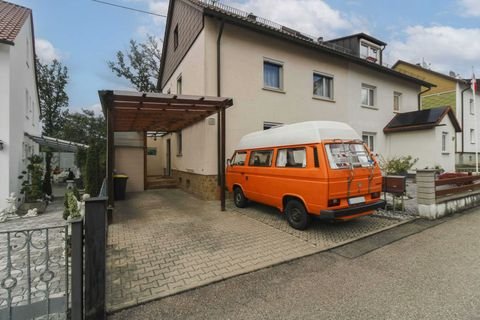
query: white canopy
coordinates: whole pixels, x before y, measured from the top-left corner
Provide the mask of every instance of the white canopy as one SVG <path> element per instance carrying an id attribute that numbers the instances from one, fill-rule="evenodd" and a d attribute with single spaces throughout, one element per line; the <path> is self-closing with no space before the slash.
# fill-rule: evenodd
<path id="1" fill-rule="evenodd" d="M 240 150 L 279 146 L 296 145 L 314 143 L 318 143 L 325 140 L 341 139 L 342 140 L 361 140 L 360 136 L 346 123 L 331 121 L 310 121 L 292 124 L 273 128 L 268 130 L 254 132 L 246 135 L 241 139 L 236 149 Z"/>

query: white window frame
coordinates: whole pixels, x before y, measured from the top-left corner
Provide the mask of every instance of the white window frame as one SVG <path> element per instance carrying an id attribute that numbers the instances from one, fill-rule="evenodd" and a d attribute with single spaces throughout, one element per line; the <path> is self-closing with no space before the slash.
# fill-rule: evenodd
<path id="1" fill-rule="evenodd" d="M 443 131 L 442 134 L 442 141 L 441 139 L 442 143 L 441 147 L 442 149 L 442 153 L 448 153 L 447 146 L 448 136 L 448 132 Z"/>
<path id="2" fill-rule="evenodd" d="M 393 110 L 396 114 L 397 113 L 401 111 L 402 93 L 398 92 L 395 91 L 393 94 Z"/>
<path id="3" fill-rule="evenodd" d="M 371 153 L 376 151 L 376 143 L 377 145 L 376 139 L 376 135 L 378 135 L 374 132 L 362 132 L 362 139 L 363 141 L 367 146 Z"/>
<path id="4" fill-rule="evenodd" d="M 334 77 L 333 75 L 315 71 L 313 71 L 313 97 L 318 98 L 329 100 L 334 100 Z M 329 90 L 330 96 L 317 94 L 315 92 L 315 76 L 319 76 L 323 78 L 322 80 L 324 88 L 325 88 L 327 83 L 329 84 Z"/>
<path id="5" fill-rule="evenodd" d="M 379 64 L 380 63 L 380 59 L 381 47 L 363 39 L 360 40 L 359 56 L 362 58 Z M 367 48 L 367 54 L 362 54 L 362 46 Z M 376 53 L 373 52 L 376 51 Z"/>
<path id="6" fill-rule="evenodd" d="M 376 102 L 377 96 L 376 91 L 377 88 L 374 86 L 363 83 L 362 82 L 361 89 L 361 94 L 360 99 L 361 97 L 361 105 L 364 107 L 372 108 L 376 108 Z M 363 90 L 368 90 L 367 97 L 367 103 L 365 104 L 364 105 L 363 96 Z M 371 94 L 370 96 L 370 92 L 373 92 L 372 96 Z M 370 100 L 374 99 L 373 100 L 373 101 Z"/>
<path id="7" fill-rule="evenodd" d="M 473 100 L 474 102 L 473 98 L 470 98 L 469 102 L 470 110 L 470 114 L 473 115 L 475 114 L 475 110 Z"/>
<path id="8" fill-rule="evenodd" d="M 470 130 L 470 142 L 471 144 L 475 144 L 476 142 L 475 130 L 476 129 L 472 128 Z"/>
<path id="9" fill-rule="evenodd" d="M 25 89 L 25 118 L 28 119 L 29 119 L 30 107 L 30 95 L 28 89 Z"/>
<path id="10" fill-rule="evenodd" d="M 284 92 L 284 63 L 280 61 L 264 57 L 262 65 L 263 83 L 263 89 L 276 91 L 280 92 Z M 275 87 L 269 86 L 266 84 L 265 73 L 265 64 L 270 64 L 275 65 L 279 67 L 279 71 L 278 75 L 279 79 L 279 87 Z"/>

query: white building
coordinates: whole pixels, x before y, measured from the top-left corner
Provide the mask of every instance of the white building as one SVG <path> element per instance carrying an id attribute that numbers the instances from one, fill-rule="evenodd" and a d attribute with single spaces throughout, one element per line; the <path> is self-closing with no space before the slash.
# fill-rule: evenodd
<path id="1" fill-rule="evenodd" d="M 6 2 L 0 0 L 0 108 L 1 112 L 0 123 L 0 174 L 2 178 L 0 182 L 0 208 L 4 206 L 3 201 L 11 192 L 19 193 L 21 182 L 18 177 L 27 166 L 27 158 L 33 154 L 38 154 L 38 145 L 33 141 L 27 138 L 25 134 L 40 136 L 41 131 L 39 102 L 36 77 L 34 41 L 32 11 L 27 8 Z"/>

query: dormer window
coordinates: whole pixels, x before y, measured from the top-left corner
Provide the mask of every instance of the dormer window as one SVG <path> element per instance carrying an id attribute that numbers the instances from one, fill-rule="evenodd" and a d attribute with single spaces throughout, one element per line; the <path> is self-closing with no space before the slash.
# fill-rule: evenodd
<path id="1" fill-rule="evenodd" d="M 374 63 L 380 63 L 380 47 L 377 46 L 371 43 L 361 39 L 360 44 L 360 57 Z"/>

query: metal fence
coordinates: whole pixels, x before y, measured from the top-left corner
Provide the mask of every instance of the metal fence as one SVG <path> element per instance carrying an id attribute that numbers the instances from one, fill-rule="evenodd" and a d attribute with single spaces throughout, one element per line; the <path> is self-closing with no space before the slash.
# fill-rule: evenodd
<path id="1" fill-rule="evenodd" d="M 69 245 L 69 225 L 43 228 L 0 232 L 0 319 L 63 319 L 67 318 L 69 307 L 69 295 L 70 289 L 69 282 L 70 262 L 68 249 Z"/>

